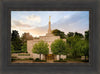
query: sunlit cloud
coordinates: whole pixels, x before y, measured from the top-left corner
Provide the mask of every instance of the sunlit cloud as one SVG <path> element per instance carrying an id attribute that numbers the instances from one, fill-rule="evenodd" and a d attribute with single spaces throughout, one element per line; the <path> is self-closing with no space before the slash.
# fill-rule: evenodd
<path id="1" fill-rule="evenodd" d="M 41 21 L 41 20 L 40 16 L 37 16 L 33 14 L 31 15 L 26 17 L 27 20 L 32 21 L 38 23 L 42 22 Z"/>

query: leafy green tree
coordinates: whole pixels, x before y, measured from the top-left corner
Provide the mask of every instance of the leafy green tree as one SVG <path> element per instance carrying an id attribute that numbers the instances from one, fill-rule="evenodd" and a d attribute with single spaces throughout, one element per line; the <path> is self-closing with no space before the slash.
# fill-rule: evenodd
<path id="1" fill-rule="evenodd" d="M 81 40 L 83 39 L 78 36 L 70 36 L 72 37 L 68 37 L 67 40 L 67 45 L 69 45 L 69 47 L 66 47 L 70 49 L 70 53 L 74 56 L 73 57 L 77 58 L 76 57 L 80 56 L 80 49 L 79 48 L 80 40 Z"/>
<path id="2" fill-rule="evenodd" d="M 48 43 L 47 45 L 47 43 L 43 41 L 39 41 L 38 43 L 34 44 L 32 51 L 34 53 L 40 54 L 40 60 L 41 58 L 41 54 L 44 54 L 45 55 L 49 53 Z"/>
<path id="3" fill-rule="evenodd" d="M 61 54 L 66 54 L 66 49 L 67 51 L 66 46 L 66 42 L 61 39 L 58 39 L 54 41 L 51 45 L 51 51 L 54 53 L 52 54 L 59 55 L 59 60 L 61 58 Z"/>
<path id="4" fill-rule="evenodd" d="M 24 43 L 22 47 L 21 46 L 21 51 L 27 53 L 27 43 Z"/>
<path id="5" fill-rule="evenodd" d="M 19 35 L 18 31 L 14 30 L 12 31 L 11 40 L 13 47 L 14 45 L 14 50 L 17 51 L 21 51 L 22 42 Z"/>
<path id="6" fill-rule="evenodd" d="M 53 30 L 52 33 L 56 36 L 60 36 L 60 38 L 63 38 L 61 39 L 65 38 L 65 36 L 64 32 L 61 31 L 57 29 Z"/>
<path id="7" fill-rule="evenodd" d="M 81 55 L 85 56 L 85 62 L 86 60 L 86 56 L 90 57 L 89 56 L 89 42 L 85 40 L 81 41 L 82 42 L 78 45 L 81 47 L 79 47 L 81 50 Z"/>
<path id="8" fill-rule="evenodd" d="M 80 55 L 82 54 L 81 51 L 82 46 L 81 45 L 83 40 L 78 40 L 80 41 L 75 41 L 77 42 L 73 45 L 72 49 L 72 53 L 74 57 L 82 56 Z"/>

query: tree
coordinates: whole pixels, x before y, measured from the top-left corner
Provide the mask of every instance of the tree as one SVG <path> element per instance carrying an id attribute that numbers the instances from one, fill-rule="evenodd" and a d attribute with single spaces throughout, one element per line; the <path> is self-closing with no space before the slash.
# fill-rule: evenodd
<path id="1" fill-rule="evenodd" d="M 65 50 L 66 52 L 66 45 L 65 41 L 62 40 L 62 39 L 58 39 L 54 41 L 51 45 L 51 51 L 54 53 L 52 54 L 59 55 L 59 60 L 61 56 L 61 54 L 66 54 Z"/>
<path id="2" fill-rule="evenodd" d="M 21 46 L 21 51 L 27 53 L 27 43 L 24 43 L 22 47 Z"/>
<path id="3" fill-rule="evenodd" d="M 41 54 L 44 54 L 45 55 L 49 53 L 48 43 L 47 45 L 47 43 L 43 41 L 39 41 L 38 43 L 34 44 L 32 51 L 34 53 L 40 54 L 40 61 L 41 59 Z"/>
<path id="4" fill-rule="evenodd" d="M 80 56 L 81 53 L 79 47 L 80 41 L 83 39 L 79 37 L 81 36 L 75 35 L 77 36 L 72 36 L 67 38 L 67 45 L 69 45 L 69 47 L 66 47 L 70 49 L 70 53 L 76 58 L 76 57 Z"/>
<path id="5" fill-rule="evenodd" d="M 81 54 L 82 45 L 82 41 L 85 41 L 83 40 L 78 40 L 80 41 L 75 41 L 77 42 L 73 45 L 72 49 L 72 53 L 74 57 L 76 57 L 81 56 L 82 52 Z"/>
<path id="6" fill-rule="evenodd" d="M 80 43 L 81 48 L 80 46 L 81 52 L 82 54 L 81 55 L 85 56 L 85 62 L 86 60 L 86 56 L 90 57 L 89 56 L 89 42 L 85 40 Z"/>
<path id="7" fill-rule="evenodd" d="M 72 32 L 70 32 L 66 35 L 69 37 L 74 36 L 74 33 Z"/>
<path id="8" fill-rule="evenodd" d="M 11 43 L 11 52 L 14 52 L 14 47 Z"/>
<path id="9" fill-rule="evenodd" d="M 83 38 L 84 36 L 80 33 L 75 32 L 75 37 Z"/>
<path id="10" fill-rule="evenodd" d="M 85 31 L 85 36 L 84 36 L 80 33 L 75 32 L 75 35 L 74 36 L 70 36 L 65 39 L 67 39 L 67 43 L 68 47 L 66 47 L 70 49 L 70 53 L 75 57 L 81 56 L 84 55 L 85 56 L 85 60 L 86 60 L 86 56 L 90 55 L 89 54 L 89 31 Z"/>
<path id="11" fill-rule="evenodd" d="M 12 32 L 11 41 L 15 51 L 19 51 L 20 50 L 21 51 L 22 42 L 19 35 L 18 31 L 14 30 Z"/>
<path id="12" fill-rule="evenodd" d="M 31 35 L 28 33 L 23 33 L 21 37 L 21 38 L 23 44 L 27 42 L 27 40 L 32 40 L 33 39 L 32 35 Z"/>
<path id="13" fill-rule="evenodd" d="M 85 31 L 85 39 L 89 41 L 89 30 L 87 31 Z"/>
<path id="14" fill-rule="evenodd" d="M 60 38 L 63 38 L 61 39 L 65 38 L 65 36 L 64 32 L 61 31 L 57 29 L 53 30 L 52 33 L 56 36 L 60 36 Z"/>

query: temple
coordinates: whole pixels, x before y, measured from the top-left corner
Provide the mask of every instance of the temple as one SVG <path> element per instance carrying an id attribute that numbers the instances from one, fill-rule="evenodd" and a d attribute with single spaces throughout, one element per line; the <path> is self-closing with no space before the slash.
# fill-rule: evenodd
<path id="1" fill-rule="evenodd" d="M 48 33 L 44 36 L 40 36 L 40 37 L 36 39 L 37 38 L 33 38 L 33 40 L 27 40 L 27 50 L 29 54 L 33 57 L 33 59 L 39 58 L 39 54 L 33 53 L 32 54 L 32 49 L 34 44 L 40 42 L 38 41 L 42 40 L 48 43 L 49 45 L 49 54 L 46 56 L 42 54 L 42 55 L 41 59 L 44 60 L 44 59 L 49 60 L 59 60 L 59 55 L 53 55 L 51 51 L 51 47 L 50 47 L 53 41 L 57 39 L 60 39 L 60 36 L 54 36 L 51 32 L 51 16 L 49 16 L 48 30 Z M 66 55 L 61 55 L 61 58 L 64 59 L 66 58 Z M 65 39 L 62 40 L 67 41 Z"/>

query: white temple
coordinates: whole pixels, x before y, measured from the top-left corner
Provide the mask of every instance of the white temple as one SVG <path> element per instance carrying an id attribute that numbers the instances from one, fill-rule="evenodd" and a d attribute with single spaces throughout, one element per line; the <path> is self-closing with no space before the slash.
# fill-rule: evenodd
<path id="1" fill-rule="evenodd" d="M 42 60 L 46 59 L 49 60 L 47 59 L 51 60 L 49 59 L 53 60 L 51 59 L 58 60 L 59 60 L 59 55 L 53 55 L 51 51 L 51 47 L 50 47 L 52 42 L 57 39 L 60 39 L 60 36 L 54 36 L 51 32 L 51 20 L 50 22 L 51 16 L 49 16 L 49 21 L 48 34 L 47 32 L 46 36 L 40 36 L 38 39 L 34 38 L 32 39 L 34 40 L 27 40 L 27 50 L 29 54 L 33 57 L 33 59 L 39 58 L 39 54 L 33 53 L 32 54 L 32 49 L 34 44 L 40 42 L 38 41 L 42 40 L 48 43 L 49 45 L 49 54 L 46 56 L 42 54 L 41 58 Z M 61 55 L 61 58 L 64 59 L 67 57 L 65 55 Z M 65 40 L 64 39 L 64 41 L 65 41 Z"/>

